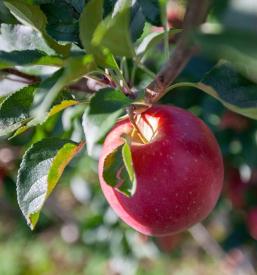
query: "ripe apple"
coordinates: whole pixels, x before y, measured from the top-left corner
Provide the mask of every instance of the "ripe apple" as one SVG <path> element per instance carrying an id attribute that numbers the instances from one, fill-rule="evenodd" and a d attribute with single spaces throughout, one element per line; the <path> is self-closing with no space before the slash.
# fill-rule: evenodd
<path id="1" fill-rule="evenodd" d="M 101 187 L 106 198 L 113 209 L 123 221 L 136 230 L 146 235 L 159 236 L 169 235 L 186 229 L 205 218 L 214 207 L 222 189 L 224 169 L 220 149 L 213 135 L 204 122 L 189 112 L 178 107 L 157 105 L 150 108 L 142 114 L 138 114 L 136 119 L 137 125 L 148 143 L 144 143 L 133 135 L 133 127 L 129 119 L 120 120 L 106 137 L 99 162 L 99 176 Z M 131 197 L 127 197 L 106 183 L 103 177 L 103 168 L 105 157 L 123 143 L 121 136 L 125 134 L 130 135 L 132 140 L 131 149 L 134 168 L 137 180 L 136 193 Z"/>
<path id="2" fill-rule="evenodd" d="M 0 181 L 1 183 L 4 177 L 5 173 L 4 169 L 0 166 Z"/>
<path id="3" fill-rule="evenodd" d="M 159 237 L 157 237 L 156 241 L 158 245 L 158 246 L 162 251 L 167 253 L 170 252 L 178 246 L 182 239 L 182 233 L 179 233 L 179 234 L 163 236 Z"/>
<path id="4" fill-rule="evenodd" d="M 234 207 L 240 209 L 244 208 L 246 205 L 246 200 L 245 196 L 248 189 L 248 184 L 242 181 L 241 177 L 240 176 L 239 170 L 234 168 L 230 168 L 228 171 L 227 176 L 225 181 L 226 183 L 226 190 L 229 198 L 233 206 Z"/>
<path id="5" fill-rule="evenodd" d="M 257 207 L 256 207 L 252 209 L 248 212 L 247 217 L 247 224 L 249 231 L 250 235 L 256 240 L 257 240 Z"/>
<path id="6" fill-rule="evenodd" d="M 242 132 L 246 130 L 250 127 L 250 121 L 248 118 L 244 117 L 243 116 L 231 111 L 226 111 L 221 118 L 220 124 L 220 128 L 223 129 L 231 129 L 239 133 L 240 132 Z"/>

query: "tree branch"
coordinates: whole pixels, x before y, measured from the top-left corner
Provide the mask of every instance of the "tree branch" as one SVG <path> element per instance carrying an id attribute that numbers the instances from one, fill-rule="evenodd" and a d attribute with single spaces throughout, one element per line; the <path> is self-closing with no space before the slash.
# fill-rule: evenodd
<path id="1" fill-rule="evenodd" d="M 100 86 L 104 87 L 109 86 L 103 79 L 102 83 L 101 81 L 97 81 L 88 77 L 88 79 L 82 78 L 75 82 L 69 85 L 70 89 L 78 91 L 82 91 L 90 94 L 94 93 L 98 90 Z M 7 74 L 14 75 L 20 78 L 21 78 L 21 80 L 17 79 L 13 80 L 19 82 L 27 84 L 36 84 L 40 83 L 41 79 L 40 77 L 31 75 L 20 71 L 16 69 L 12 68 L 8 68 L 0 70 L 0 72 L 3 72 Z M 97 85 L 97 89 L 95 90 L 93 89 L 93 85 L 89 85 L 89 79 L 94 81 Z M 7 76 L 6 79 L 8 79 Z"/>
<path id="2" fill-rule="evenodd" d="M 5 68 L 7 69 L 2 69 L 1 71 L 7 74 L 9 74 L 17 76 L 24 79 L 26 82 L 23 81 L 23 83 L 31 84 L 35 84 L 40 82 L 40 78 L 36 76 L 30 75 L 19 71 L 13 68 Z"/>
<path id="3" fill-rule="evenodd" d="M 158 101 L 164 94 L 169 85 L 173 82 L 183 69 L 186 65 L 192 56 L 197 50 L 195 46 L 190 44 L 188 37 L 188 34 L 195 28 L 205 21 L 208 13 L 209 4 L 209 0 L 188 0 L 188 3 L 184 20 L 183 27 L 183 31 L 179 39 L 176 47 L 173 53 L 168 61 L 161 71 L 158 74 L 153 82 L 150 83 L 146 89 L 145 94 L 145 99 L 146 103 L 153 103 Z"/>

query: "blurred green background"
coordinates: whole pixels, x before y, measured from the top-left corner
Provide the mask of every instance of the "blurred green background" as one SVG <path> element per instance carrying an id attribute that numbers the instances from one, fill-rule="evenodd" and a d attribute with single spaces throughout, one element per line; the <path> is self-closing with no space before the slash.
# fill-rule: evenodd
<path id="1" fill-rule="evenodd" d="M 194 227 L 188 231 L 175 236 L 163 238 L 146 237 L 136 232 L 121 222 L 108 206 L 99 187 L 97 172 L 97 161 L 101 146 L 94 153 L 94 158 L 89 158 L 83 150 L 72 162 L 66 170 L 53 194 L 47 202 L 35 231 L 31 232 L 25 222 L 17 204 L 15 180 L 22 155 L 29 145 L 47 136 L 55 136 L 70 137 L 74 140 L 80 140 L 83 135 L 81 124 L 82 106 L 72 107 L 51 118 L 45 123 L 11 140 L 0 139 L 0 275 L 59 274 L 102 274 L 106 275 L 117 274 L 145 274 L 149 275 L 170 274 L 200 275 L 215 274 L 254 274 L 257 267 L 257 243 L 247 222 L 247 213 L 257 205 L 257 122 L 233 113 L 225 109 L 219 102 L 197 90 L 186 88 L 180 88 L 165 96 L 161 101 L 166 104 L 172 104 L 185 108 L 194 113 L 205 121 L 215 134 L 223 152 L 226 173 L 223 194 L 212 214 L 201 224 Z M 232 26 L 241 30 L 250 29 L 257 35 L 257 5 L 255 0 L 235 0 L 231 1 L 216 1 L 209 18 L 211 22 Z M 191 60 L 177 81 L 198 81 L 217 62 L 208 56 L 198 55 Z M 184 9 L 180 1 L 170 1 L 168 11 L 170 25 L 177 27 L 181 24 Z M 156 73 L 164 62 L 163 47 L 160 43 L 146 59 L 146 65 Z M 0 78 L 0 95 L 8 94 L 22 85 L 16 78 Z M 143 72 L 137 71 L 136 78 L 138 87 L 144 87 L 150 80 Z M 34 74 L 51 74 L 50 69 L 34 66 L 27 69 Z"/>

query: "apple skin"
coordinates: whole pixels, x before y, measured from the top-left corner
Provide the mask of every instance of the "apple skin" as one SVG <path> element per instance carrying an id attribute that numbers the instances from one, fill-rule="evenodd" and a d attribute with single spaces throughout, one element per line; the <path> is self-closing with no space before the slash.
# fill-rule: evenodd
<path id="1" fill-rule="evenodd" d="M 4 178 L 6 174 L 6 172 L 5 168 L 0 166 L 0 183 L 3 182 Z"/>
<path id="2" fill-rule="evenodd" d="M 234 168 L 230 168 L 228 171 L 226 181 L 226 188 L 227 194 L 234 208 L 241 209 L 243 209 L 246 205 L 245 193 L 247 192 L 249 184 L 243 182 L 240 176 L 239 170 Z"/>
<path id="3" fill-rule="evenodd" d="M 133 163 L 137 180 L 137 186 L 135 194 L 131 197 L 127 197 L 106 183 L 102 177 L 104 160 L 107 155 L 123 143 L 121 135 L 131 134 L 132 126 L 128 118 L 118 122 L 106 137 L 99 161 L 99 177 L 102 190 L 109 204 L 120 218 L 131 227 L 145 235 L 162 236 L 173 234 L 185 230 L 194 224 L 206 218 L 215 205 L 222 189 L 224 171 L 221 153 L 215 138 L 205 123 L 191 113 L 183 109 L 165 105 L 155 105 L 140 115 L 143 121 L 158 120 L 157 132 L 154 138 L 147 144 L 132 143 L 131 148 Z"/>
<path id="4" fill-rule="evenodd" d="M 159 237 L 157 237 L 156 241 L 160 250 L 166 253 L 168 253 L 175 249 L 180 243 L 182 240 L 182 234 L 184 233 L 179 233 L 179 234 L 163 236 Z"/>
<path id="5" fill-rule="evenodd" d="M 238 133 L 242 132 L 246 130 L 250 127 L 250 120 L 247 118 L 243 116 L 238 114 L 231 111 L 226 111 L 221 118 L 220 125 L 219 125 L 221 129 L 231 129 Z"/>
<path id="6" fill-rule="evenodd" d="M 257 207 L 256 207 L 252 209 L 248 212 L 247 217 L 247 224 L 249 231 L 249 233 L 253 239 L 257 240 Z"/>

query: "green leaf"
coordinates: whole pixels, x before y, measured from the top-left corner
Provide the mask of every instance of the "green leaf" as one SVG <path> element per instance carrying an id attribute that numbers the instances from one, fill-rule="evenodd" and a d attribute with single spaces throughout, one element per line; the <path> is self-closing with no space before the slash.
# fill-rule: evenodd
<path id="1" fill-rule="evenodd" d="M 1 24 L 0 27 L 0 50 L 6 51 L 7 52 L 14 51 L 33 50 L 38 49 L 36 50 L 42 51 L 48 54 L 49 55 L 54 55 L 55 51 L 48 46 L 39 33 L 29 26 L 17 25 L 13 25 Z"/>
<path id="2" fill-rule="evenodd" d="M 30 120 L 30 116 L 29 112 L 33 101 L 33 97 L 36 87 L 34 86 L 28 86 L 16 92 L 5 98 L 5 100 L 1 103 L 0 108 L 0 136 L 6 135 L 14 131 L 23 125 Z"/>
<path id="3" fill-rule="evenodd" d="M 144 29 L 145 23 L 145 17 L 142 12 L 142 10 L 138 2 L 134 2 L 131 13 L 130 22 L 130 34 L 133 42 L 137 40 L 142 34 Z"/>
<path id="4" fill-rule="evenodd" d="M 213 95 L 215 97 L 228 108 L 238 113 L 251 118 L 257 119 L 257 85 L 245 78 L 233 69 L 231 65 L 227 63 L 222 63 L 212 69 L 206 76 L 201 83 L 198 84 L 198 87 L 208 93 Z"/>
<path id="5" fill-rule="evenodd" d="M 44 97 L 39 97 L 41 99 L 34 102 L 34 109 L 32 112 L 33 117 L 39 122 L 43 122 L 47 114 L 49 109 L 58 95 L 61 90 L 66 86 L 70 84 L 74 81 L 80 78 L 84 75 L 94 70 L 96 67 L 93 57 L 90 55 L 81 56 L 73 57 L 69 58 L 63 68 L 57 71 L 54 75 L 47 79 L 41 84 L 39 88 L 40 92 Z M 46 95 L 43 91 L 47 91 Z M 40 102 L 39 106 L 36 102 Z"/>
<path id="6" fill-rule="evenodd" d="M 137 55 L 142 55 L 146 53 L 149 49 L 154 47 L 164 39 L 165 35 L 165 31 L 161 32 L 155 32 L 151 33 L 145 37 L 136 50 Z M 169 36 L 170 38 L 182 31 L 179 29 L 170 29 L 169 32 Z"/>
<path id="7" fill-rule="evenodd" d="M 124 182 L 119 188 L 119 189 L 129 196 L 135 195 L 134 194 L 136 190 L 136 177 L 133 165 L 132 153 L 131 150 L 130 145 L 127 139 L 125 139 L 125 142 L 123 146 L 122 147 L 122 156 L 126 171 L 129 177 L 129 181 Z"/>
<path id="8" fill-rule="evenodd" d="M 215 58 L 225 59 L 229 61 L 239 70 L 241 74 L 254 81 L 257 82 L 257 50 L 256 52 L 257 44 L 256 32 L 243 31 L 230 29 L 226 29 L 220 32 L 204 34 L 205 33 L 199 33 L 194 36 L 194 39 L 196 43 L 201 46 L 202 50 L 208 55 L 208 58 L 212 57 Z"/>
<path id="9" fill-rule="evenodd" d="M 113 10 L 115 5 L 118 0 L 104 0 L 104 17 L 108 16 Z"/>
<path id="10" fill-rule="evenodd" d="M 65 168 L 75 155 L 80 151 L 83 146 L 83 143 L 77 144 L 71 141 L 62 140 L 55 138 L 49 138 L 32 145 L 26 152 L 24 156 L 18 173 L 17 184 L 17 192 L 18 202 L 21 210 L 26 219 L 27 222 L 31 229 L 34 229 L 39 217 L 40 212 L 46 200 L 53 190 L 61 176 Z"/>
<path id="11" fill-rule="evenodd" d="M 162 25 L 161 16 L 161 9 L 160 5 L 159 0 L 138 0 L 139 3 L 142 9 L 144 15 L 147 21 L 153 25 L 157 26 L 161 26 Z"/>
<path id="12" fill-rule="evenodd" d="M 49 118 L 67 108 L 79 104 L 79 102 L 73 99 L 67 99 L 63 98 L 62 100 L 59 100 L 59 98 L 57 98 L 57 102 L 55 102 L 53 106 L 49 111 L 47 114 L 47 115 L 44 120 L 44 122 L 48 120 Z M 27 123 L 27 124 L 19 128 L 9 139 L 13 138 L 23 133 L 29 129 L 30 128 L 36 126 L 39 122 L 36 120 L 32 118 Z"/>
<path id="13" fill-rule="evenodd" d="M 70 50 L 70 45 L 62 45 L 58 43 L 52 38 L 47 34 L 46 30 L 47 20 L 45 15 L 42 11 L 39 6 L 27 4 L 24 2 L 16 0 L 5 0 L 7 1 L 3 1 L 10 11 L 21 23 L 32 27 L 39 32 L 40 32 L 46 42 L 50 48 L 54 49 L 56 53 L 63 54 L 61 55 L 67 56 Z"/>
<path id="14" fill-rule="evenodd" d="M 124 143 L 118 147 L 108 155 L 106 157 L 104 161 L 103 176 L 104 179 L 107 184 L 113 187 L 120 192 L 129 197 L 133 196 L 136 190 L 136 177 L 133 165 L 132 155 L 130 146 L 125 138 Z"/>
<path id="15" fill-rule="evenodd" d="M 122 0 L 117 3 L 115 7 L 115 13 L 111 16 L 106 17 L 98 26 L 95 31 L 93 35 L 92 45 L 95 47 L 104 47 L 110 50 L 113 55 L 131 57 L 135 56 L 134 50 L 130 36 L 129 26 L 130 20 L 130 15 L 129 10 L 130 12 L 129 3 L 127 3 L 131 1 L 126 1 Z"/>
<path id="16" fill-rule="evenodd" d="M 231 110 L 242 115 L 253 119 L 257 119 L 257 85 L 244 77 L 240 73 L 236 72 L 230 64 L 226 62 L 222 62 L 213 68 L 200 83 L 177 83 L 171 86 L 169 90 L 171 90 L 180 87 L 191 87 L 199 89 L 204 92 L 213 97 L 222 103 L 226 107 Z"/>
<path id="17" fill-rule="evenodd" d="M 118 118 L 122 113 L 125 107 L 133 102 L 120 91 L 107 88 L 100 91 L 92 98 L 90 103 L 83 116 L 83 127 L 86 139 L 88 152 L 91 156 L 95 144 L 101 139 L 102 139 L 115 123 Z"/>
<path id="18" fill-rule="evenodd" d="M 53 3 L 46 4 L 41 6 L 42 11 L 46 14 L 47 18 L 47 24 L 46 29 L 50 36 L 51 36 L 58 41 L 67 41 L 75 43 L 79 43 L 79 36 L 78 19 L 79 15 L 70 2 L 71 1 L 53 1 Z"/>
<path id="19" fill-rule="evenodd" d="M 16 19 L 12 16 L 10 12 L 6 7 L 2 1 L 0 1 L 0 23 L 3 22 L 11 24 L 15 24 L 16 23 Z"/>
<path id="20" fill-rule="evenodd" d="M 31 26 L 40 32 L 42 32 L 45 28 L 47 21 L 46 17 L 44 14 L 41 10 L 39 6 L 27 4 L 21 1 L 13 0 L 5 0 L 4 2 L 7 7 L 10 11 L 22 24 Z"/>
<path id="21" fill-rule="evenodd" d="M 48 56 L 42 52 L 41 52 L 37 50 L 26 50 L 22 51 L 16 51 L 8 52 L 0 51 L 0 69 L 11 67 L 18 65 L 20 66 L 29 65 L 53 65 L 60 66 L 63 64 L 63 60 L 56 56 Z"/>
<path id="22" fill-rule="evenodd" d="M 98 65 L 104 67 L 114 68 L 114 69 L 118 67 L 114 58 L 111 53 L 107 49 L 103 49 L 101 46 L 97 47 L 92 44 L 93 35 L 98 25 L 102 22 L 103 14 L 103 0 L 91 0 L 84 8 L 79 20 L 80 36 L 81 41 L 84 48 L 87 52 L 93 54 L 94 57 Z"/>
<path id="23" fill-rule="evenodd" d="M 71 0 L 71 2 L 70 0 L 71 4 L 75 10 L 79 13 L 81 13 L 85 4 L 85 0 Z"/>
<path id="24" fill-rule="evenodd" d="M 0 113 L 0 136 L 4 136 L 16 131 L 12 137 L 16 136 L 22 133 L 31 127 L 36 126 L 39 122 L 36 120 L 34 120 L 30 113 L 37 88 L 36 86 L 28 86 L 4 98 L 1 98 Z M 51 106 L 50 110 L 46 114 L 44 120 L 45 121 L 50 117 L 68 107 L 78 104 L 78 101 L 74 100 L 70 94 L 64 92 L 59 95 Z"/>
<path id="25" fill-rule="evenodd" d="M 82 44 L 86 51 L 92 53 L 94 47 L 92 45 L 92 41 L 93 35 L 97 27 L 102 20 L 103 16 L 103 0 L 90 0 L 88 4 L 84 7 L 83 11 L 80 17 L 79 23 L 80 31 L 80 37 Z"/>

